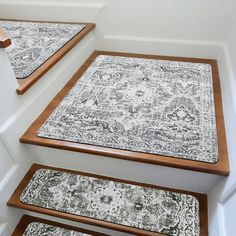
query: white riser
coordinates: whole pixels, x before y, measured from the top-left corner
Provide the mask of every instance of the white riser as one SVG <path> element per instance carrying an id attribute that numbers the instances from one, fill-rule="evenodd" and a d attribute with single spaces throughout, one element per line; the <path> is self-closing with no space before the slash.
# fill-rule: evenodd
<path id="1" fill-rule="evenodd" d="M 51 148 L 44 147 L 26 144 L 20 144 L 23 153 L 28 156 L 32 156 L 32 161 L 35 162 L 53 166 L 81 171 L 90 173 L 99 174 L 112 177 L 131 180 L 135 181 L 163 186 L 173 188 L 177 188 L 192 191 L 206 193 L 221 177 L 214 175 L 180 169 L 173 168 L 162 166 L 130 161 L 109 157 L 82 153 Z"/>

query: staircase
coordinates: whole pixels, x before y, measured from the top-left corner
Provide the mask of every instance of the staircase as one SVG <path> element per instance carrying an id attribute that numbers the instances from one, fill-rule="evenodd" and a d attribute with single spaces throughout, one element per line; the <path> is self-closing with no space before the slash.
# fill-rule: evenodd
<path id="1" fill-rule="evenodd" d="M 13 212 L 19 212 L 30 215 L 24 215 L 16 227 L 12 235 L 31 235 L 26 232 L 39 232 L 50 226 L 56 232 L 76 233 L 83 235 L 197 235 L 203 236 L 208 235 L 208 220 L 207 191 L 223 176 L 228 176 L 230 172 L 224 123 L 219 75 L 216 60 L 124 53 L 101 51 L 95 51 L 93 30 L 96 24 L 86 23 L 86 30 L 79 34 L 38 69 L 23 82 L 18 79 L 19 86 L 16 90 L 18 95 L 28 94 L 35 89 L 39 89 L 38 94 L 33 96 L 33 101 L 30 105 L 25 102 L 25 109 L 16 118 L 17 122 L 9 122 L 3 133 L 3 144 L 10 146 L 19 139 L 21 144 L 10 155 L 14 156 L 15 152 L 27 156 L 26 164 L 21 167 L 16 181 L 12 186 L 17 187 L 6 204 L 10 207 L 17 208 Z M 100 55 L 182 62 L 201 63 L 209 64 L 212 68 L 218 147 L 218 161 L 213 163 L 177 158 L 155 154 L 127 150 L 42 137 L 38 136 L 38 131 L 85 72 Z M 122 213 L 115 215 L 107 205 L 115 199 L 113 204 L 118 204 L 119 200 L 114 193 L 111 201 L 110 190 L 122 192 L 125 188 L 129 195 L 133 191 L 135 201 L 123 206 Z M 77 203 L 77 210 L 73 211 L 72 201 L 68 211 L 63 204 L 74 196 L 75 201 L 83 197 L 81 204 L 88 204 L 84 208 Z M 66 68 L 71 63 L 71 69 L 58 78 L 55 73 L 64 63 Z M 90 183 L 81 188 L 84 195 L 74 192 L 74 186 L 79 183 L 83 186 L 86 181 Z M 5 34 L 1 39 L 1 47 L 7 47 L 11 43 Z M 67 176 L 70 181 L 69 187 L 62 181 L 67 181 L 67 177 L 61 181 L 57 176 Z M 91 179 L 86 179 L 91 177 L 100 186 L 95 189 Z M 101 182 L 113 187 L 104 187 L 100 195 Z M 59 198 L 49 195 L 54 189 Z M 93 203 L 95 211 L 99 212 L 102 216 L 91 211 Z M 54 204 L 53 208 L 47 201 L 47 197 Z M 48 175 L 44 176 L 41 170 L 47 171 Z M 77 223 L 83 223 L 82 227 L 77 228 Z M 96 195 L 96 199 L 88 199 L 92 195 Z M 108 211 L 107 216 L 104 212 L 103 208 Z M 120 200 L 125 197 L 121 193 Z M 37 105 L 37 100 L 43 102 Z M 151 210 L 144 211 L 144 207 Z M 140 216 L 140 209 L 144 212 Z M 38 212 L 41 218 L 36 217 Z"/>

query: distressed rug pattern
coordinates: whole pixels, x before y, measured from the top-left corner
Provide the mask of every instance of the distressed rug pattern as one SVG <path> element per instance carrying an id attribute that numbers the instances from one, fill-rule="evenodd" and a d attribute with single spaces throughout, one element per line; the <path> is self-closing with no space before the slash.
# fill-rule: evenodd
<path id="1" fill-rule="evenodd" d="M 197 199 L 191 195 L 153 188 L 134 185 L 121 182 L 75 174 L 43 168 L 36 171 L 30 181 L 20 198 L 23 203 L 54 210 L 92 218 L 99 220 L 105 221 L 160 233 L 168 235 L 179 236 L 196 236 L 200 233 L 199 210 L 199 203 Z"/>
<path id="2" fill-rule="evenodd" d="M 42 137 L 121 149 L 161 155 L 211 163 L 218 162 L 218 152 L 215 115 L 211 66 L 207 64 L 135 58 L 99 55 L 39 130 L 37 136 Z"/>
<path id="3" fill-rule="evenodd" d="M 10 61 L 16 76 L 19 79 L 23 79 L 27 77 L 31 74 L 47 60 L 62 47 L 75 36 L 86 26 L 82 24 L 70 24 L 48 23 L 25 22 L 13 21 L 0 21 L 0 26 L 5 30 L 12 41 L 12 45 L 6 48 Z"/>

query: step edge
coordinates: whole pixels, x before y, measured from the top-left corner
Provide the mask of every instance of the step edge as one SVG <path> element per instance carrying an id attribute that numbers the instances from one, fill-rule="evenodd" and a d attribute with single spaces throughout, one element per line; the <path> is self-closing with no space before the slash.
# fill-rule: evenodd
<path id="1" fill-rule="evenodd" d="M 37 222 L 55 226 L 70 230 L 72 230 L 78 232 L 90 234 L 96 236 L 107 236 L 109 235 L 97 232 L 82 228 L 73 226 L 67 224 L 63 224 L 55 221 L 50 220 L 32 216 L 28 215 L 23 215 L 19 222 L 18 223 L 13 233 L 12 232 L 12 236 L 22 236 L 27 227 L 30 223 Z"/>

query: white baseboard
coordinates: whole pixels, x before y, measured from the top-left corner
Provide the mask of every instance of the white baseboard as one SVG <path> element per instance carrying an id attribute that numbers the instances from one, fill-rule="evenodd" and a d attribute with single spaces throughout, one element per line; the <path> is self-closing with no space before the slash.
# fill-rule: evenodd
<path id="1" fill-rule="evenodd" d="M 138 37 L 118 35 L 106 35 L 98 41 L 96 48 L 100 50 L 118 51 L 122 52 L 139 53 L 159 55 L 190 57 L 205 58 L 212 59 L 216 59 L 223 45 L 221 42 L 196 41 L 184 40 L 178 40 L 164 39 L 154 38 Z"/>

